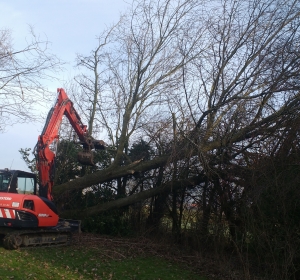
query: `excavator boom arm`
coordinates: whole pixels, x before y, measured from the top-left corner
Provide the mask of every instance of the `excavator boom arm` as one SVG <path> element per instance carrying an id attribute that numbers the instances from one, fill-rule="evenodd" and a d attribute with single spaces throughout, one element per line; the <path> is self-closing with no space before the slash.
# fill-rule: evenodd
<path id="1" fill-rule="evenodd" d="M 66 116 L 78 136 L 84 150 L 79 154 L 78 159 L 81 163 L 93 166 L 91 149 L 95 148 L 98 149 L 104 149 L 104 142 L 101 140 L 95 140 L 88 134 L 87 126 L 82 123 L 80 118 L 71 101 L 68 97 L 64 89 L 60 88 L 57 90 L 58 96 L 55 105 L 49 112 L 42 134 L 38 137 L 38 141 L 36 147 L 36 154 L 37 166 L 39 173 L 39 196 L 45 197 L 52 201 L 52 190 L 54 181 L 55 163 L 55 151 L 53 151 L 53 147 L 57 144 L 59 137 L 58 132 L 64 115 Z"/>

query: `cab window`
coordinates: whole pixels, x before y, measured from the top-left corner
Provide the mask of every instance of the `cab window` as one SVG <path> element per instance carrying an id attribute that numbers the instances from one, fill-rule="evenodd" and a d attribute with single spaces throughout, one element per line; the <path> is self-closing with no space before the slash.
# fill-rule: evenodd
<path id="1" fill-rule="evenodd" d="M 34 192 L 34 179 L 32 178 L 18 177 L 17 186 L 17 190 L 19 194 L 33 194 Z"/>
<path id="2" fill-rule="evenodd" d="M 9 174 L 0 174 L 0 192 L 7 192 L 8 190 L 10 179 L 11 179 L 11 175 Z"/>

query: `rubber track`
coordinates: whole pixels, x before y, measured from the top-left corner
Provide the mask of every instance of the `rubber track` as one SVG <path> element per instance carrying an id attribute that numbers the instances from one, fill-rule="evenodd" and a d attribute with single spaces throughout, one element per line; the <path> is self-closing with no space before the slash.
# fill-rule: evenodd
<path id="1" fill-rule="evenodd" d="M 71 243 L 71 232 L 69 231 L 46 230 L 45 230 L 19 230 L 21 231 L 16 231 L 8 233 L 4 236 L 3 241 L 3 245 L 5 249 L 13 250 L 14 249 L 22 249 L 37 247 L 48 247 L 63 246 L 70 245 Z M 18 236 L 27 235 L 35 235 L 40 234 L 38 235 L 47 234 L 49 233 L 51 234 L 55 234 L 59 235 L 65 233 L 69 236 L 66 242 L 62 243 L 50 243 L 49 245 L 49 242 L 37 244 L 26 246 L 22 243 L 19 247 L 15 242 L 15 241 Z"/>

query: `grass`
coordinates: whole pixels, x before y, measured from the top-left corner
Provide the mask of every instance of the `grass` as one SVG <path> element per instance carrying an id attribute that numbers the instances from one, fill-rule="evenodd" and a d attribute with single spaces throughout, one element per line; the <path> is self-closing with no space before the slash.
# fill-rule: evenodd
<path id="1" fill-rule="evenodd" d="M 128 254 L 128 248 L 107 246 L 107 244 L 94 244 L 87 246 L 84 243 L 67 247 L 37 248 L 9 251 L 0 246 L 0 280 L 5 279 L 68 279 L 105 279 L 114 280 L 118 279 L 123 280 L 165 280 L 172 279 L 177 280 L 181 279 L 200 280 L 206 280 L 182 265 L 165 259 L 159 256 L 140 254 Z"/>

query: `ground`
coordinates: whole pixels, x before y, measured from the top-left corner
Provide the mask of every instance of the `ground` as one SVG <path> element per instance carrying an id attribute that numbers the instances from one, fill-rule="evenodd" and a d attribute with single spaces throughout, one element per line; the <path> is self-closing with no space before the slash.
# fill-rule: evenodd
<path id="1" fill-rule="evenodd" d="M 222 259 L 218 255 L 212 254 L 204 257 L 201 253 L 187 249 L 186 247 L 178 245 L 173 245 L 168 242 L 162 240 L 158 241 L 143 237 L 135 238 L 112 237 L 89 233 L 81 233 L 73 236 L 73 242 L 72 246 L 87 248 L 102 248 L 101 253 L 104 258 L 115 260 L 124 260 L 129 258 L 133 258 L 141 256 L 158 256 L 164 258 L 164 259 L 181 265 L 194 271 L 198 274 L 207 277 L 207 279 L 229 279 L 234 280 L 239 279 L 243 279 L 242 272 L 238 268 L 237 260 L 233 259 L 229 260 L 228 258 Z"/>

